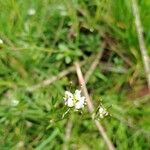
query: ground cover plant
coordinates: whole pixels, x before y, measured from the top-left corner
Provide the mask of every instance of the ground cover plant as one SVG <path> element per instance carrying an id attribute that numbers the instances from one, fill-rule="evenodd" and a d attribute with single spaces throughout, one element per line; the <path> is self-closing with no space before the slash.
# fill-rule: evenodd
<path id="1" fill-rule="evenodd" d="M 148 88 L 148 82 L 147 73 L 145 69 L 136 27 L 135 18 L 132 7 L 132 0 L 95 0 L 91 1 L 85 0 L 0 0 L 0 150 L 24 150 L 28 149 L 45 150 L 62 150 L 87 150 L 110 149 L 105 142 L 104 138 L 99 133 L 94 123 L 95 119 L 103 128 L 105 133 L 112 143 L 115 149 L 122 150 L 148 150 L 150 147 L 150 96 Z M 150 56 L 150 32 L 149 28 L 150 24 L 150 1 L 146 0 L 137 1 L 139 10 L 140 18 L 143 29 L 143 37 L 148 56 Z M 76 89 L 83 90 L 82 99 L 88 99 L 90 97 L 95 109 L 90 115 L 89 111 L 89 104 L 83 102 L 80 107 L 76 107 L 77 99 L 73 97 Z M 64 100 L 65 91 L 72 92 L 71 99 L 76 100 L 71 104 Z M 81 87 L 80 75 L 77 69 L 82 72 L 86 85 Z M 68 106 L 74 106 L 77 108 L 83 107 L 81 110 L 75 110 L 71 107 L 68 112 Z M 104 118 L 98 115 L 99 112 L 104 113 Z M 104 111 L 106 107 L 108 114 Z"/>

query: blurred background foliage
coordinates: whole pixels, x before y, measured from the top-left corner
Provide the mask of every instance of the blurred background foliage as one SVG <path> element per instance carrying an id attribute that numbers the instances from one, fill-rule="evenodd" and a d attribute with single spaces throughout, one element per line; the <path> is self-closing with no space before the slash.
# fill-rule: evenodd
<path id="1" fill-rule="evenodd" d="M 150 147 L 149 141 L 150 131 L 150 97 L 148 93 L 141 55 L 131 7 L 131 2 L 126 0 L 92 0 L 94 1 L 85 0 L 0 0 L 0 39 L 4 40 L 0 47 L 0 149 L 4 150 L 9 149 L 35 149 L 39 150 L 43 149 L 47 150 L 54 149 L 71 149 L 88 150 L 107 149 L 103 140 L 99 135 L 88 114 L 86 108 L 81 115 L 78 111 L 67 114 L 63 120 L 62 116 L 66 110 L 63 103 L 63 99 L 64 91 L 70 87 L 70 80 L 72 83 L 72 88 L 79 88 L 76 73 L 71 73 L 49 85 L 30 92 L 26 89 L 45 80 L 57 75 L 62 71 L 73 65 L 75 61 L 86 61 L 82 68 L 84 73 L 88 72 L 89 67 L 94 60 L 98 52 L 104 49 L 102 57 L 98 65 L 87 83 L 87 87 L 94 100 L 95 107 L 98 107 L 101 98 L 105 106 L 111 106 L 110 110 L 111 116 L 101 121 L 117 150 L 125 150 L 129 149 L 138 150 L 148 150 Z M 150 1 L 146 0 L 139 0 L 138 3 L 143 27 L 146 46 L 150 55 L 150 10 Z M 66 139 L 66 134 L 67 122 L 72 122 L 71 134 L 68 141 Z"/>

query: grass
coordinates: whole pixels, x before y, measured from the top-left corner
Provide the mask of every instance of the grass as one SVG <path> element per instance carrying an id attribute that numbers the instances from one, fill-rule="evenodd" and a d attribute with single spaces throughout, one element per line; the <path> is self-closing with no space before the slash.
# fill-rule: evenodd
<path id="1" fill-rule="evenodd" d="M 72 72 L 49 85 L 42 87 L 30 92 L 27 89 L 42 82 L 42 81 L 58 75 L 62 71 L 73 65 L 75 61 L 87 61 L 81 68 L 85 75 L 97 54 L 104 46 L 104 50 L 100 65 L 98 65 L 87 83 L 87 87 L 94 101 L 95 108 L 97 108 L 101 99 L 106 107 L 111 106 L 109 110 L 112 115 L 100 121 L 101 122 L 117 150 L 126 150 L 130 149 L 137 150 L 148 150 L 150 147 L 149 141 L 150 131 L 150 106 L 149 101 L 150 97 L 148 94 L 145 75 L 136 32 L 130 1 L 120 0 L 115 0 L 111 1 L 105 0 L 82 1 L 72 0 L 69 1 L 61 0 L 25 0 L 0 0 L 0 38 L 4 43 L 0 45 L 0 149 L 4 150 L 15 149 L 33 149 L 40 150 L 61 149 L 65 148 L 69 149 L 90 150 L 107 149 L 103 140 L 99 135 L 86 109 L 81 114 L 78 112 L 69 112 L 62 120 L 62 116 L 66 110 L 64 106 L 63 99 L 64 91 L 70 88 L 70 82 L 72 82 L 71 89 L 80 88 L 76 73 Z M 150 17 L 149 13 L 150 1 L 138 1 L 142 23 L 144 30 L 145 43 L 150 56 Z M 72 125 L 70 136 L 67 140 L 66 135 L 66 128 L 69 121 Z M 27 13 L 32 8 L 37 12 L 32 17 Z M 123 72 L 118 72 L 119 68 L 127 71 Z M 106 67 L 102 69 L 103 63 Z"/>

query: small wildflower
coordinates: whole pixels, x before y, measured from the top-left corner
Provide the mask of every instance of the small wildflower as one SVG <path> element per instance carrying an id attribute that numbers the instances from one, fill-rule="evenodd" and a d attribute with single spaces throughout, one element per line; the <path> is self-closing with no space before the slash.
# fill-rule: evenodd
<path id="1" fill-rule="evenodd" d="M 0 40 L 0 44 L 3 44 L 3 40 L 1 38 Z"/>
<path id="2" fill-rule="evenodd" d="M 76 90 L 74 95 L 75 105 L 75 109 L 78 109 L 76 110 L 83 108 L 85 104 L 85 97 L 83 96 L 81 96 L 81 91 L 80 90 Z"/>
<path id="3" fill-rule="evenodd" d="M 34 8 L 30 8 L 28 11 L 28 15 L 31 16 L 35 15 L 36 11 Z"/>
<path id="4" fill-rule="evenodd" d="M 101 105 L 98 111 L 100 112 L 98 112 L 99 114 L 99 118 L 101 118 L 101 119 L 108 115 L 108 113 L 106 109 L 107 108 L 105 108 Z"/>
<path id="5" fill-rule="evenodd" d="M 12 106 L 17 106 L 19 103 L 20 102 L 16 99 L 13 99 L 12 102 Z"/>
<path id="6" fill-rule="evenodd" d="M 65 91 L 65 95 L 63 99 L 64 99 L 65 105 L 67 105 L 69 107 L 73 107 L 74 105 L 73 98 L 73 94 L 71 92 L 67 91 Z"/>
<path id="7" fill-rule="evenodd" d="M 85 97 L 83 96 L 81 96 L 81 91 L 79 90 L 75 90 L 75 92 L 73 95 L 71 92 L 67 91 L 65 91 L 65 95 L 63 99 L 64 99 L 65 105 L 69 107 L 73 107 L 77 110 L 81 109 L 82 108 L 83 108 L 86 103 L 85 102 Z"/>

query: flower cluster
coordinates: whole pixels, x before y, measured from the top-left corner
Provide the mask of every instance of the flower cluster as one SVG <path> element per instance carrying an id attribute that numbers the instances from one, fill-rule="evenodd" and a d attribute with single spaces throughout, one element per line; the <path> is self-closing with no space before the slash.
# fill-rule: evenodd
<path id="1" fill-rule="evenodd" d="M 69 107 L 73 107 L 77 110 L 78 110 L 84 107 L 86 103 L 85 101 L 85 97 L 83 96 L 81 96 L 81 91 L 79 90 L 75 90 L 75 93 L 74 94 L 69 91 L 65 91 L 65 96 L 63 97 L 65 105 Z"/>
<path id="2" fill-rule="evenodd" d="M 102 105 L 99 107 L 98 114 L 100 119 L 101 119 L 108 115 L 108 113 L 106 109 L 106 107 L 105 109 Z"/>

